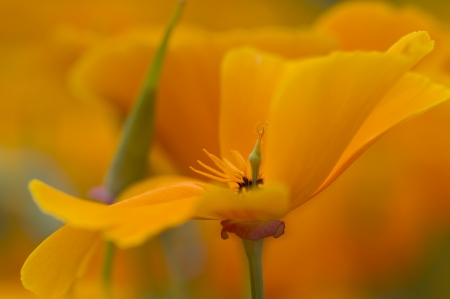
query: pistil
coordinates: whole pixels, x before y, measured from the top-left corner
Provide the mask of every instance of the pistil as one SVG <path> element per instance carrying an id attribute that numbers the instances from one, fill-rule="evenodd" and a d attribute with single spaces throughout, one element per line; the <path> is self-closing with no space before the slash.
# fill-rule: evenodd
<path id="1" fill-rule="evenodd" d="M 248 160 L 249 160 L 251 166 L 252 174 L 252 183 L 253 181 L 252 187 L 253 189 L 257 188 L 257 184 L 259 175 L 260 167 L 263 159 L 261 151 L 261 143 L 265 130 L 265 125 L 263 126 L 261 130 L 259 130 L 259 122 L 255 127 L 256 131 L 258 134 L 258 138 L 256 142 L 253 150 L 249 156 Z"/>

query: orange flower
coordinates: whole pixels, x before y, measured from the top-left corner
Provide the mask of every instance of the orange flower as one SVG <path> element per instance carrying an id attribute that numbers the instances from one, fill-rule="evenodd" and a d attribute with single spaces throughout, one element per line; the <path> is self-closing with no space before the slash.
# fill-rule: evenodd
<path id="1" fill-rule="evenodd" d="M 232 188 L 220 188 L 182 177 L 162 177 L 145 181 L 122 194 L 122 201 L 110 206 L 78 199 L 60 192 L 38 181 L 33 181 L 30 186 L 33 196 L 43 210 L 64 220 L 69 224 L 51 236 L 32 253 L 22 269 L 22 281 L 26 287 L 43 296 L 56 296 L 66 291 L 72 282 L 83 270 L 95 245 L 102 238 L 113 241 L 120 247 L 137 246 L 149 237 L 189 219 L 227 219 L 242 224 L 266 224 L 277 220 L 319 193 L 341 174 L 357 157 L 384 133 L 395 125 L 450 98 L 450 91 L 422 76 L 407 71 L 433 49 L 433 43 L 425 32 L 416 32 L 403 37 L 385 53 L 371 52 L 336 53 L 323 57 L 291 61 L 249 48 L 238 49 L 229 52 L 222 63 L 219 133 L 223 159 L 207 154 L 222 172 L 206 167 L 217 179 L 228 182 Z M 256 138 L 265 157 L 259 174 L 250 174 L 251 165 L 239 156 L 252 148 Z M 257 139 L 251 129 L 256 123 L 268 119 L 269 128 L 261 144 L 262 132 Z M 262 182 L 259 189 L 248 188 L 253 176 Z M 236 167 L 230 163 L 227 154 L 232 148 Z M 279 235 L 279 230 L 269 234 Z M 206 139 L 215 137 L 200 135 Z M 193 135 L 202 133 L 194 130 Z"/>
<path id="2" fill-rule="evenodd" d="M 361 50 L 374 51 L 384 51 L 401 36 L 413 31 L 425 30 L 431 35 L 436 42 L 436 46 L 432 53 L 426 57 L 412 69 L 418 71 L 426 75 L 435 81 L 450 86 L 450 70 L 449 66 L 450 36 L 443 26 L 439 23 L 430 15 L 414 7 L 395 7 L 387 3 L 379 2 L 351 2 L 349 3 L 343 3 L 328 11 L 316 21 L 314 27 L 327 33 L 331 33 L 337 40 L 339 48 L 346 51 Z"/>

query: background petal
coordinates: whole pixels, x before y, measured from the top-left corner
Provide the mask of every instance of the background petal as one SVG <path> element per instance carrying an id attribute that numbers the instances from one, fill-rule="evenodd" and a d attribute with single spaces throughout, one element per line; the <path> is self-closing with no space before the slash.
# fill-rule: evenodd
<path id="1" fill-rule="evenodd" d="M 450 81 L 447 75 L 447 68 L 448 54 L 450 50 L 450 42 L 449 35 L 445 27 L 440 25 L 437 19 L 413 6 L 399 6 L 384 2 L 379 1 L 367 2 L 355 2 L 349 2 L 341 3 L 335 6 L 327 12 L 315 22 L 315 27 L 336 37 L 340 49 L 347 51 L 364 50 L 386 51 L 390 46 L 402 36 L 414 31 L 426 30 L 436 42 L 435 50 L 414 67 L 414 71 L 419 71 L 425 74 L 437 82 L 448 85 Z"/>

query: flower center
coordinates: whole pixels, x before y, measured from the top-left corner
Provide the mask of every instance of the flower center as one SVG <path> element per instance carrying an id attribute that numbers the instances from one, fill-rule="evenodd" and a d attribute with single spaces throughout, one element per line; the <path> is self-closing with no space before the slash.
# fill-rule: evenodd
<path id="1" fill-rule="evenodd" d="M 265 129 L 264 125 L 260 131 L 258 123 L 255 128 L 258 134 L 258 138 L 254 148 L 247 162 L 237 150 L 231 150 L 231 153 L 236 163 L 234 164 L 225 158 L 221 159 L 205 150 L 203 150 L 206 154 L 213 162 L 219 170 L 209 166 L 198 160 L 197 161 L 203 168 L 210 172 L 210 173 L 198 170 L 192 167 L 190 167 L 194 172 L 220 182 L 228 183 L 229 187 L 237 194 L 245 194 L 253 188 L 261 188 L 264 183 L 263 174 L 259 172 L 262 159 L 261 150 L 260 148 Z M 255 185 L 252 183 L 256 181 Z"/>

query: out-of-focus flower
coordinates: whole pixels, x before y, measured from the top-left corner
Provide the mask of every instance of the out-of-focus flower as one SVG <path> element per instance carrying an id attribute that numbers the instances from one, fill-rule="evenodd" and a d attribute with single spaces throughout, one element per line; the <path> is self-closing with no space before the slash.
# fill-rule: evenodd
<path id="1" fill-rule="evenodd" d="M 392 43 L 409 32 L 423 30 L 427 31 L 436 42 L 436 46 L 433 52 L 416 65 L 413 70 L 423 73 L 437 82 L 445 84 L 449 87 L 450 82 L 449 73 L 450 58 L 449 54 L 450 48 L 450 34 L 446 31 L 444 27 L 431 16 L 421 11 L 414 7 L 396 7 L 387 3 L 381 2 L 352 2 L 339 4 L 322 15 L 315 23 L 315 27 L 333 35 L 337 40 L 339 48 L 347 51 L 362 50 L 373 51 L 371 50 L 384 51 L 389 48 Z"/>
<path id="2" fill-rule="evenodd" d="M 61 224 L 34 209 L 31 197 L 24 191 L 31 177 L 46 178 L 67 192 L 77 195 L 82 194 L 94 184 L 99 184 L 115 142 L 117 132 L 116 119 L 79 103 L 65 90 L 63 80 L 65 70 L 79 48 L 76 42 L 74 47 L 66 45 L 65 50 L 44 42 L 25 46 L 8 44 L 2 42 L 0 61 L 0 124 L 2 128 L 0 135 L 0 176 L 2 181 L 0 189 L 0 239 L 0 262 L 3 266 L 0 275 L 0 281 L 13 285 L 20 285 L 20 269 L 23 262 L 36 245 L 57 229 Z M 0 287 L 0 297 L 4 295 L 8 288 Z M 92 149 L 85 148 L 84 143 L 96 144 Z"/>
<path id="3" fill-rule="evenodd" d="M 385 53 L 336 53 L 325 57 L 292 61 L 246 48 L 230 52 L 223 61 L 221 82 L 222 90 L 219 131 L 222 153 L 226 158 L 226 149 L 234 148 L 238 167 L 207 154 L 225 174 L 206 168 L 225 180 L 238 185 L 234 190 L 245 195 L 237 196 L 227 189 L 206 187 L 207 192 L 194 181 L 179 177 L 152 179 L 136 186 L 121 196 L 126 200 L 111 206 L 80 200 L 64 194 L 36 180 L 31 185 L 32 194 L 43 209 L 65 220 L 68 224 L 43 242 L 29 258 L 21 271 L 24 285 L 38 294 L 49 296 L 64 293 L 89 259 L 89 253 L 101 236 L 125 247 L 138 245 L 150 236 L 193 217 L 200 219 L 225 219 L 258 226 L 264 222 L 278 219 L 319 193 L 334 180 L 366 149 L 391 127 L 447 99 L 450 95 L 448 90 L 417 74 L 407 71 L 432 50 L 433 45 L 425 31 L 404 36 Z M 258 120 L 270 119 L 270 133 L 267 137 L 265 147 L 264 177 L 258 176 L 265 187 L 255 192 L 247 188 L 251 180 L 245 168 L 251 169 L 238 153 L 250 149 L 255 139 L 250 129 Z M 59 252 L 59 258 L 55 258 L 55 249 Z"/>
<path id="4" fill-rule="evenodd" d="M 110 35 L 127 29 L 144 25 L 158 25 L 166 22 L 166 16 L 170 14 L 175 1 L 141 0 L 113 0 L 109 1 L 99 0 L 94 2 L 86 0 L 58 2 L 43 0 L 38 3 L 28 0 L 3 2 L 0 14 L 0 39 L 16 42 L 32 41 L 41 40 L 54 32 L 62 30 L 90 31 L 102 35 Z M 220 30 L 241 27 L 251 27 L 273 25 L 296 26 L 309 23 L 320 9 L 303 1 L 291 0 L 281 0 L 276 2 L 269 0 L 248 0 L 244 1 L 234 0 L 221 1 L 191 0 L 186 7 L 183 18 L 184 22 L 216 30 Z"/>

